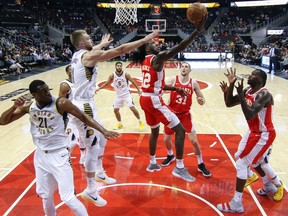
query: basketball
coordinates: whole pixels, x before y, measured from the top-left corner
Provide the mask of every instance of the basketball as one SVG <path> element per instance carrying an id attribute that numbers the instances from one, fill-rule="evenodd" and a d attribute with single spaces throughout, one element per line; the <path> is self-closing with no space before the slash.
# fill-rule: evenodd
<path id="1" fill-rule="evenodd" d="M 191 6 L 187 9 L 186 16 L 187 14 L 187 19 L 194 24 L 197 24 L 201 22 L 204 17 L 208 14 L 208 12 L 205 6 L 202 4 L 198 2 L 191 4 Z"/>

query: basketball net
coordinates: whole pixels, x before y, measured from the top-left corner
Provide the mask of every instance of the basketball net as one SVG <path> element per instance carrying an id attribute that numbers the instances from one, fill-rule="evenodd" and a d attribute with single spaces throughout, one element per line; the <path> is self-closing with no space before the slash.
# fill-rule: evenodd
<path id="1" fill-rule="evenodd" d="M 138 5 L 141 0 L 114 0 L 115 2 L 116 13 L 115 16 L 114 23 L 124 25 L 124 24 L 129 25 L 133 25 L 133 24 L 138 22 L 137 17 L 137 9 Z"/>

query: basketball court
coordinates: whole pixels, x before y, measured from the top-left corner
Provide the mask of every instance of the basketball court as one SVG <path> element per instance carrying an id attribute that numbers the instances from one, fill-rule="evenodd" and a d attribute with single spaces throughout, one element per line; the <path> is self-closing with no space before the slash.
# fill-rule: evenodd
<path id="1" fill-rule="evenodd" d="M 224 73 L 227 67 L 236 67 L 239 75 L 246 77 L 254 69 L 247 66 L 232 62 L 199 62 L 191 61 L 192 68 L 191 77 L 198 81 L 205 97 L 206 103 L 203 107 L 194 102 L 192 109 L 192 114 L 202 149 L 204 162 L 213 175 L 207 179 L 197 171 L 197 161 L 192 147 L 187 138 L 185 142 L 184 162 L 191 174 L 196 177 L 196 182 L 188 183 L 172 175 L 175 162 L 158 172 L 150 173 L 146 171 L 149 161 L 148 137 L 150 129 L 146 126 L 145 131 L 139 131 L 137 120 L 126 106 L 120 111 L 124 128 L 119 130 L 120 138 L 108 141 L 104 159 L 104 164 L 107 174 L 117 179 L 117 184 L 108 186 L 99 184 L 100 195 L 109 202 L 104 208 L 97 207 L 84 200 L 79 196 L 86 186 L 84 169 L 79 163 L 79 151 L 76 147 L 72 154 L 72 161 L 75 179 L 75 188 L 80 200 L 85 204 L 90 215 L 190 215 L 227 215 L 218 211 L 215 207 L 218 203 L 229 201 L 233 195 L 235 188 L 235 178 L 236 174 L 234 156 L 239 141 L 248 127 L 240 107 L 226 108 L 224 104 L 222 91 L 219 86 L 220 81 L 226 80 Z M 29 121 L 27 116 L 7 126 L 1 126 L 0 134 L 1 138 L 0 152 L 0 214 L 13 216 L 20 215 L 43 215 L 42 202 L 35 192 L 35 178 L 33 164 L 33 155 L 34 147 L 29 130 Z M 288 114 L 286 106 L 288 98 L 287 80 L 278 77 L 271 74 L 268 78 L 266 86 L 274 96 L 274 122 L 277 132 L 277 136 L 273 146 L 273 152 L 271 158 L 271 164 L 282 181 L 287 185 L 288 181 L 286 164 L 288 151 L 286 147 L 287 138 Z M 274 202 L 270 198 L 257 195 L 257 190 L 263 186 L 260 179 L 244 191 L 243 200 L 246 215 L 284 215 L 288 210 L 288 201 L 286 187 L 282 201 Z M 0 107 L 1 113 L 13 104 L 12 100 L 28 92 L 19 93 L 15 90 L 27 88 L 30 82 L 35 79 L 42 79 L 50 86 L 53 95 L 57 95 L 61 81 L 66 79 L 64 66 L 40 74 L 0 85 L 1 96 L 16 91 L 9 99 L 0 101 Z M 112 130 L 116 122 L 113 111 L 113 102 L 115 94 L 111 85 L 107 89 L 99 91 L 95 97 L 95 102 L 98 108 L 99 116 L 107 129 Z M 99 73 L 96 84 L 101 85 L 114 70 L 114 62 L 104 62 L 99 64 Z M 139 66 L 129 62 L 123 62 L 123 68 L 141 85 L 141 72 Z M 60 201 L 58 193 L 56 195 L 57 215 L 73 215 L 69 208 Z M 159 138 L 157 153 L 157 160 L 160 164 L 167 154 L 163 142 L 162 134 Z M 178 72 L 178 63 L 170 61 L 166 66 L 166 77 L 175 76 Z M 144 115 L 139 105 L 139 96 L 132 90 L 132 94 L 136 107 L 144 121 Z M 167 101 L 167 93 L 163 97 Z"/>

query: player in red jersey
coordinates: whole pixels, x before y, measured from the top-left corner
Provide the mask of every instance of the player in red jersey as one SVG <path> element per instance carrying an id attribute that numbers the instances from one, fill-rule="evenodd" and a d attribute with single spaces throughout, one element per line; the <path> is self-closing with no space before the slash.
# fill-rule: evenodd
<path id="1" fill-rule="evenodd" d="M 189 139 L 193 145 L 194 151 L 198 161 L 198 171 L 202 173 L 205 177 L 210 177 L 211 175 L 210 171 L 206 168 L 202 157 L 200 144 L 199 144 L 194 126 L 192 122 L 192 114 L 190 113 L 190 109 L 192 105 L 192 96 L 195 91 L 198 104 L 202 105 L 205 103 L 205 99 L 197 82 L 197 81 L 189 77 L 191 70 L 191 65 L 186 62 L 181 64 L 180 74 L 175 77 L 171 78 L 166 84 L 176 87 L 184 89 L 186 94 L 183 98 L 177 91 L 171 91 L 168 105 L 176 115 L 179 119 L 188 134 Z M 164 128 L 164 140 L 167 150 L 168 154 L 166 159 L 162 162 L 161 166 L 168 166 L 171 162 L 175 160 L 172 148 L 172 136 L 175 132 L 173 130 L 166 126 Z"/>
<path id="2" fill-rule="evenodd" d="M 158 41 L 151 42 L 140 47 L 134 52 L 132 57 L 134 62 L 138 62 L 141 63 L 141 68 L 143 77 L 142 82 L 142 94 L 140 97 L 140 103 L 141 107 L 144 111 L 147 124 L 151 127 L 151 133 L 149 141 L 150 163 L 146 170 L 152 172 L 161 170 L 161 166 L 156 163 L 156 150 L 160 124 L 161 123 L 170 128 L 175 132 L 176 162 L 176 166 L 173 171 L 172 174 L 189 182 L 195 181 L 195 178 L 189 174 L 183 163 L 183 154 L 185 133 L 185 129 L 177 117 L 164 102 L 161 96 L 163 90 L 177 91 L 180 95 L 185 96 L 183 89 L 172 86 L 167 86 L 164 82 L 165 78 L 164 63 L 181 51 L 188 47 L 191 43 L 202 30 L 207 18 L 206 16 L 199 25 L 196 26 L 196 30 L 178 44 L 168 50 L 160 51 L 160 47 Z"/>
<path id="3" fill-rule="evenodd" d="M 236 87 L 235 83 L 237 79 L 236 69 L 227 70 L 226 76 L 230 85 L 228 87 L 224 81 L 220 83 L 220 85 L 224 93 L 225 103 L 227 107 L 231 107 L 240 104 L 243 112 L 248 124 L 249 129 L 239 144 L 236 163 L 237 176 L 236 183 L 236 191 L 231 201 L 227 203 L 222 203 L 217 205 L 218 209 L 225 212 L 235 212 L 240 213 L 244 211 L 242 200 L 243 191 L 247 177 L 247 168 L 250 164 L 256 167 L 256 168 L 266 170 L 267 162 L 265 158 L 269 153 L 270 148 L 276 136 L 276 134 L 272 120 L 272 111 L 274 103 L 272 95 L 265 86 L 267 78 L 267 74 L 263 70 L 255 69 L 248 78 L 249 87 L 243 90 L 243 77 Z M 280 201 L 283 196 L 283 184 L 277 177 L 276 179 L 272 179 L 277 188 L 273 198 L 276 201 Z M 233 95 L 234 85 L 237 90 L 237 94 Z"/>

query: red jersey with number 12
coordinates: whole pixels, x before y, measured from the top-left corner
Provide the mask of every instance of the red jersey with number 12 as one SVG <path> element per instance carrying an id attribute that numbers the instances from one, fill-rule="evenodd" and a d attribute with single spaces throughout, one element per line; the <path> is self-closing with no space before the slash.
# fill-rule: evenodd
<path id="1" fill-rule="evenodd" d="M 154 55 L 147 55 L 141 65 L 142 75 L 143 75 L 142 86 L 142 92 L 145 93 L 154 93 L 155 95 L 159 95 L 161 94 L 164 87 L 165 81 L 165 73 L 164 69 L 158 72 L 154 70 L 151 63 L 152 63 L 152 59 L 156 56 Z"/>
<path id="2" fill-rule="evenodd" d="M 170 92 L 169 107 L 172 109 L 174 113 L 180 113 L 189 112 L 192 105 L 193 84 L 191 77 L 188 82 L 184 83 L 181 83 L 178 76 L 176 76 L 175 82 L 173 86 L 175 87 L 184 88 L 187 95 L 183 97 L 177 92 L 176 91 L 172 91 Z"/>

